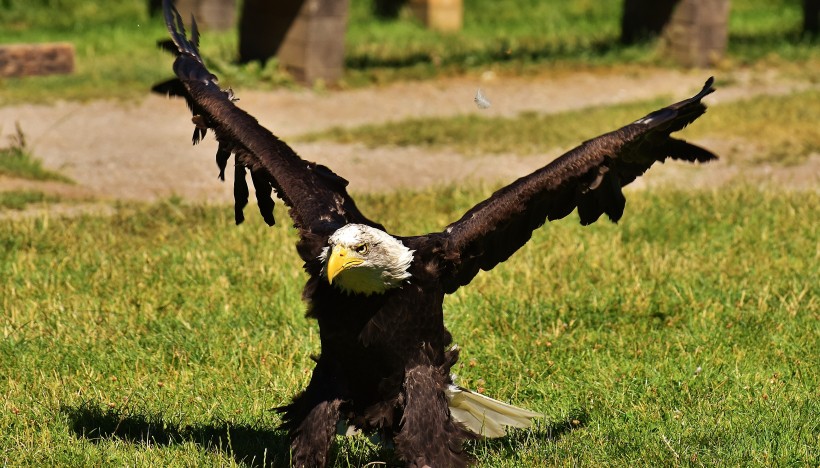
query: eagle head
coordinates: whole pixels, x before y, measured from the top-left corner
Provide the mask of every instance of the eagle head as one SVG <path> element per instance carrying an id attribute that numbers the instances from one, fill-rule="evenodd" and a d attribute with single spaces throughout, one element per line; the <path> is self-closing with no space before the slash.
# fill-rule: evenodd
<path id="1" fill-rule="evenodd" d="M 318 259 L 323 263 L 322 275 L 326 277 L 329 283 L 349 293 L 370 295 L 375 293 L 380 294 L 398 286 L 411 275 L 408 270 L 413 259 L 413 252 L 397 239 L 381 230 L 363 224 L 348 224 L 334 232 L 328 240 L 328 246 L 324 248 Z"/>

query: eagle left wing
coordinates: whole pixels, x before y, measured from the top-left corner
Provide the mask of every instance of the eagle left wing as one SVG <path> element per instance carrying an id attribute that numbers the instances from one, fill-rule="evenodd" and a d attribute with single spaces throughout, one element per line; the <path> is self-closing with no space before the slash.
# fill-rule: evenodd
<path id="1" fill-rule="evenodd" d="M 642 174 L 655 162 L 663 162 L 667 157 L 693 162 L 704 162 L 718 158 L 712 152 L 670 136 L 671 133 L 682 129 L 703 114 L 706 108 L 701 99 L 714 91 L 713 78 L 709 78 L 700 92 L 693 97 L 656 111 L 626 126 L 583 143 L 546 166 L 497 191 L 489 198 L 468 211 L 461 219 L 448 226 L 443 233 L 443 264 L 442 279 L 446 291 L 451 292 L 470 282 L 479 270 L 489 270 L 505 260 L 529 240 L 534 230 L 548 221 L 563 218 L 577 208 L 583 225 L 593 223 L 604 213 L 616 223 L 623 213 L 625 201 L 621 188 Z"/>
<path id="2" fill-rule="evenodd" d="M 316 259 L 326 238 L 339 227 L 349 223 L 359 223 L 381 228 L 381 226 L 365 217 L 358 209 L 346 190 L 347 182 L 324 166 L 303 160 L 285 143 L 259 124 L 255 118 L 234 105 L 235 100 L 232 91 L 219 89 L 216 77 L 206 68 L 198 51 L 198 32 L 194 21 L 192 25 L 192 38 L 188 40 L 180 15 L 170 0 L 164 0 L 163 7 L 166 23 L 177 53 L 173 68 L 178 81 L 173 80 L 157 85 L 155 89 L 184 97 L 194 116 L 192 120 L 196 126 L 193 138 L 194 144 L 202 139 L 209 128 L 214 132 L 219 143 L 216 158 L 222 180 L 228 160 L 233 153 L 237 159 L 234 191 L 237 224 L 243 220 L 242 209 L 247 202 L 249 194 L 245 172 L 250 171 L 262 216 L 268 224 L 274 224 L 272 190 L 290 208 L 289 213 L 300 236 L 299 253 L 305 261 Z"/>

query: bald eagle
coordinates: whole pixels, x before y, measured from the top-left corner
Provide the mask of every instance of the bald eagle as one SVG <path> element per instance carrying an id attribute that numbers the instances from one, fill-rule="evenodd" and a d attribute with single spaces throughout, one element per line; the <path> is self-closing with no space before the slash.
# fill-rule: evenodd
<path id="1" fill-rule="evenodd" d="M 168 0 L 164 2 L 165 20 L 178 54 L 173 67 L 178 81 L 167 86 L 171 94 L 184 95 L 193 114 L 195 144 L 211 129 L 218 140 L 217 162 L 222 176 L 230 155 L 236 155 L 235 210 L 238 224 L 249 195 L 245 177 L 250 170 L 262 216 L 268 224 L 274 224 L 272 191 L 285 202 L 299 236 L 296 247 L 308 276 L 303 294 L 308 316 L 318 320 L 322 348 L 307 388 L 279 410 L 290 439 L 293 466 L 325 466 L 337 426 L 377 433 L 393 442 L 398 456 L 410 467 L 462 467 L 471 461 L 461 446 L 467 438 L 504 435 L 504 427 L 526 427 L 537 413 L 507 405 L 454 385 L 450 371 L 459 355 L 444 324 L 442 307 L 445 296 L 470 283 L 480 270 L 490 270 L 525 244 L 535 230 L 547 221 L 565 217 L 577 208 L 582 225 L 593 223 L 604 213 L 614 222 L 622 216 L 625 200 L 621 188 L 645 172 L 654 163 L 669 158 L 699 163 L 717 158 L 707 150 L 670 136 L 706 112 L 701 99 L 713 91 L 711 77 L 697 95 L 659 110 L 617 130 L 585 142 L 544 167 L 499 190 L 441 231 L 410 237 L 390 235 L 383 226 L 364 216 L 346 190 L 347 182 L 326 167 L 301 159 L 292 149 L 237 106 L 232 91 L 221 89 L 198 53 L 198 33 L 194 22 L 189 40 L 179 14 Z"/>

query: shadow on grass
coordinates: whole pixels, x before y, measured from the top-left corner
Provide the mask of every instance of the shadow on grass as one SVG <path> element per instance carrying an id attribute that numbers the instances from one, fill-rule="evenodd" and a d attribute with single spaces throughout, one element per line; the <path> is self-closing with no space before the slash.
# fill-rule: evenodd
<path id="1" fill-rule="evenodd" d="M 169 446 L 188 442 L 192 442 L 212 451 L 229 454 L 240 464 L 253 467 L 282 467 L 289 466 L 289 441 L 286 432 L 270 428 L 236 425 L 226 422 L 221 424 L 197 426 L 179 426 L 165 422 L 162 416 L 148 416 L 133 414 L 124 414 L 112 409 L 104 410 L 98 407 L 83 405 L 76 408 L 64 407 L 60 410 L 68 417 L 70 427 L 76 436 L 96 443 L 114 439 L 118 439 L 132 444 Z"/>
<path id="2" fill-rule="evenodd" d="M 70 427 L 76 436 L 95 443 L 116 439 L 137 445 L 168 446 L 192 442 L 212 451 L 227 454 L 233 457 L 238 464 L 256 468 L 290 466 L 289 441 L 286 431 L 281 430 L 226 423 L 215 425 L 191 426 L 179 426 L 166 422 L 161 415 L 148 416 L 120 413 L 113 409 L 104 409 L 87 404 L 76 408 L 64 407 L 60 410 L 68 417 Z M 555 441 L 566 433 L 584 426 L 588 418 L 586 411 L 575 411 L 564 421 L 537 424 L 533 430 L 517 430 L 502 438 L 468 442 L 466 449 L 479 459 L 482 453 L 495 453 L 504 457 L 513 456 L 522 446 L 534 443 Z M 381 446 L 364 458 L 387 459 L 389 466 L 401 464 L 392 451 Z M 330 457 L 331 465 L 339 456 L 339 444 L 335 444 Z"/>
<path id="3" fill-rule="evenodd" d="M 582 57 L 605 57 L 632 47 L 645 47 L 650 42 L 641 42 L 628 46 L 620 44 L 617 38 L 596 38 L 583 44 L 567 43 L 544 43 L 537 40 L 527 40 L 515 41 L 501 40 L 496 44 L 485 48 L 471 49 L 458 52 L 451 52 L 444 56 L 434 51 L 418 51 L 401 55 L 377 56 L 366 53 L 357 54 L 353 51 L 345 60 L 346 68 L 354 70 L 364 70 L 372 68 L 406 68 L 424 64 L 435 64 L 435 66 L 475 66 L 517 61 L 524 62 L 535 62 Z"/>
<path id="4" fill-rule="evenodd" d="M 793 61 L 810 60 L 816 56 L 817 47 L 820 43 L 820 35 L 813 36 L 796 29 L 789 30 L 771 31 L 756 34 L 746 33 L 730 33 L 728 41 L 728 54 L 745 62 L 751 62 L 762 59 L 765 63 L 767 57 L 775 57 L 784 61 Z"/>
<path id="5" fill-rule="evenodd" d="M 585 409 L 575 409 L 562 421 L 537 421 L 531 430 L 513 430 L 505 437 L 493 439 L 483 439 L 472 442 L 469 447 L 469 451 L 480 458 L 481 453 L 491 453 L 502 458 L 514 458 L 516 453 L 523 447 L 530 445 L 547 442 L 554 442 L 570 432 L 584 428 L 589 420 L 589 416 Z"/>

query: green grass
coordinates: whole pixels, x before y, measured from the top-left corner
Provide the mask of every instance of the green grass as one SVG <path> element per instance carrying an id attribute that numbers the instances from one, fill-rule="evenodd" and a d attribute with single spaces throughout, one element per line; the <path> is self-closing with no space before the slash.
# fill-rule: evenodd
<path id="1" fill-rule="evenodd" d="M 71 183 L 71 179 L 59 173 L 45 169 L 40 160 L 32 156 L 26 145 L 25 135 L 19 125 L 16 127 L 16 133 L 9 138 L 9 146 L 0 148 L 0 176 L 4 176 L 34 180 L 48 181 L 48 180 Z"/>
<path id="2" fill-rule="evenodd" d="M 422 27 L 404 12 L 397 21 L 375 18 L 369 0 L 352 0 L 345 43 L 347 73 L 342 84 L 352 86 L 402 79 L 427 78 L 493 69 L 503 73 L 542 73 L 546 70 L 631 66 L 639 67 L 669 65 L 654 43 L 620 46 L 618 42 L 621 2 L 517 0 L 509 3 L 492 0 L 468 0 L 465 6 L 464 29 L 456 34 L 439 33 Z M 156 48 L 156 40 L 168 38 L 161 17 L 150 17 L 144 0 L 126 0 L 110 3 L 69 0 L 6 0 L 3 4 L 0 43 L 70 41 L 76 46 L 76 71 L 73 75 L 0 79 L 0 105 L 24 102 L 51 102 L 57 99 L 136 98 L 143 96 L 152 85 L 171 76 L 171 57 Z M 729 64 L 768 64 L 780 67 L 807 63 L 816 64 L 820 59 L 816 42 L 798 37 L 802 14 L 797 0 L 735 0 L 730 25 Z M 234 64 L 237 54 L 237 32 L 204 32 L 201 49 L 211 69 L 229 86 L 265 88 L 294 85 L 275 63 L 238 66 Z"/>
<path id="3" fill-rule="evenodd" d="M 76 52 L 74 74 L 19 78 L 0 78 L 0 105 L 28 102 L 48 103 L 58 99 L 81 100 L 100 98 L 133 99 L 146 95 L 154 84 L 172 77 L 172 56 L 157 47 L 157 41 L 169 38 L 161 16 L 150 17 L 147 10 L 147 1 L 129 0 L 111 3 L 64 0 L 55 1 L 41 0 L 8 0 L 9 6 L 4 14 L 8 16 L 10 27 L 0 30 L 0 43 L 69 41 L 74 44 Z M 276 68 L 274 60 L 268 67 L 261 67 L 257 64 L 239 67 L 231 63 L 236 58 L 237 42 L 234 31 L 222 32 L 207 31 L 201 49 L 211 69 L 232 86 L 253 85 L 261 87 L 290 82 Z"/>
<path id="4" fill-rule="evenodd" d="M 651 45 L 646 44 L 628 47 L 618 45 L 620 6 L 617 2 L 569 2 L 526 0 L 511 2 L 476 0 L 464 2 L 464 29 L 456 34 L 428 30 L 405 12 L 400 21 L 374 21 L 365 2 L 353 2 L 347 38 L 347 65 L 351 81 L 373 81 L 390 80 L 397 76 L 422 78 L 443 74 L 454 74 L 491 67 L 520 72 L 558 63 L 609 65 L 623 61 L 647 64 L 653 61 Z"/>
<path id="5" fill-rule="evenodd" d="M 410 19 L 408 14 L 399 17 L 405 21 L 374 21 L 366 1 L 352 2 L 351 17 L 347 39 L 347 63 L 350 81 L 389 80 L 397 76 L 422 78 L 444 74 L 455 74 L 490 68 L 513 73 L 542 72 L 547 68 L 605 67 L 619 64 L 652 65 L 670 64 L 653 42 L 628 46 L 619 45 L 622 2 L 517 0 L 513 3 L 493 0 L 464 0 L 464 29 L 457 34 L 429 31 Z M 765 61 L 775 63 L 818 59 L 816 42 L 798 37 L 803 15 L 799 3 L 788 0 L 743 0 L 733 1 L 729 27 L 729 62 L 749 64 Z"/>
<path id="6" fill-rule="evenodd" d="M 47 102 L 59 99 L 88 99 L 96 97 L 129 98 L 145 94 L 153 83 L 170 76 L 170 57 L 157 49 L 156 40 L 165 36 L 164 26 L 158 18 L 150 21 L 145 10 L 145 3 L 134 0 L 108 5 L 97 2 L 57 1 L 46 7 L 46 1 L 30 2 L 14 0 L 4 13 L 12 18 L 0 34 L 0 43 L 41 42 L 67 41 L 73 43 L 76 49 L 75 72 L 70 75 L 1 79 L 0 104 L 27 102 Z"/>
<path id="7" fill-rule="evenodd" d="M 517 431 L 509 438 L 470 445 L 481 466 L 630 465 L 815 466 L 820 458 L 820 276 L 816 211 L 820 198 L 816 192 L 761 191 L 752 187 L 733 187 L 714 192 L 638 191 L 629 193 L 627 211 L 619 226 L 604 221 L 584 229 L 574 216 L 541 229 L 521 252 L 445 301 L 445 320 L 464 351 L 457 373 L 465 386 L 485 386 L 487 394 L 544 412 L 547 418 L 533 431 Z M 306 385 L 319 342 L 315 323 L 304 318 L 300 293 L 305 277 L 293 248 L 295 233 L 284 227 L 267 228 L 254 216 L 242 227 L 233 226 L 232 209 L 167 203 L 122 206 L 113 217 L 33 218 L 0 223 L 0 376 L 0 454 L 0 463 L 31 466 L 90 465 L 222 466 L 281 459 L 286 444 L 273 409 Z M 490 192 L 486 190 L 443 189 L 416 193 L 362 197 L 362 209 L 401 235 L 440 229 Z M 360 438 L 341 442 L 335 456 L 336 466 L 358 466 L 390 456 Z M 278 209 L 280 225 L 288 225 L 284 212 Z"/>
<path id="8" fill-rule="evenodd" d="M 61 198 L 38 191 L 0 191 L 0 211 L 5 209 L 22 210 L 33 204 L 53 203 L 59 201 Z"/>
<path id="9" fill-rule="evenodd" d="M 684 134 L 692 138 L 733 138 L 752 143 L 758 150 L 752 154 L 748 154 L 748 150 L 734 151 L 726 157 L 731 161 L 755 164 L 764 163 L 775 163 L 787 165 L 801 164 L 811 155 L 820 152 L 820 126 L 816 125 L 820 118 L 820 90 L 815 89 L 782 96 L 760 96 L 741 101 L 714 106 L 707 115 L 708 123 L 693 126 L 690 132 Z"/>
<path id="10" fill-rule="evenodd" d="M 468 155 L 495 153 L 533 154 L 546 152 L 558 148 L 565 148 L 627 124 L 656 109 L 674 102 L 674 98 L 668 97 L 646 101 L 588 108 L 553 114 L 523 113 L 516 117 L 483 117 L 475 114 L 446 117 L 419 118 L 381 124 L 372 124 L 350 128 L 334 128 L 326 131 L 301 136 L 300 139 L 310 141 L 329 139 L 344 143 L 360 142 L 372 147 L 383 145 L 408 146 L 422 146 L 437 149 L 447 148 Z M 783 96 L 759 96 L 744 100 L 711 106 L 706 116 L 680 134 L 689 138 L 713 138 L 741 140 L 753 144 L 758 150 L 752 155 L 735 151 L 726 157 L 732 162 L 798 164 L 820 150 L 820 91 L 810 90 Z"/>

